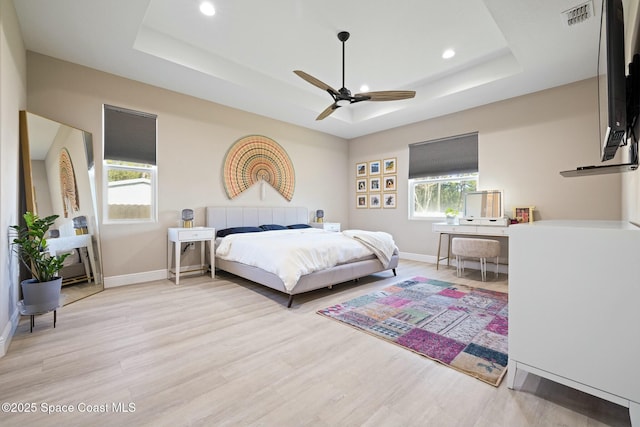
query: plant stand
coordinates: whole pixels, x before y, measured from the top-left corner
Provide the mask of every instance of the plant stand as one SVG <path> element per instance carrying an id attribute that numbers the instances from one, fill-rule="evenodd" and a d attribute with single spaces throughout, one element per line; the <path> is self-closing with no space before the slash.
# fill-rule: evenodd
<path id="1" fill-rule="evenodd" d="M 44 309 L 34 306 L 24 305 L 24 300 L 20 300 L 18 303 L 18 309 L 21 315 L 26 315 L 30 316 L 30 332 L 31 334 L 35 325 L 35 315 L 44 314 L 53 311 L 54 322 L 53 323 L 54 328 L 56 327 L 57 317 L 57 310 L 62 304 L 60 303 L 55 307 L 43 310 Z"/>

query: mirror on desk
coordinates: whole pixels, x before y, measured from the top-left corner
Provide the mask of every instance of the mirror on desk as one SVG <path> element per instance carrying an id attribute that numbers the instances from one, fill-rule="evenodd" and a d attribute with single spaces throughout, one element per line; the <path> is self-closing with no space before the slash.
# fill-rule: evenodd
<path id="1" fill-rule="evenodd" d="M 493 190 L 491 191 L 481 191 L 465 193 L 464 218 L 499 218 L 503 217 L 502 191 Z"/>
<path id="2" fill-rule="evenodd" d="M 20 134 L 24 176 L 24 194 L 27 210 L 37 213 L 41 217 L 52 215 L 59 216 L 51 230 L 48 242 L 49 251 L 58 253 L 71 252 L 65 261 L 65 266 L 60 273 L 63 278 L 62 293 L 65 305 L 104 290 L 100 246 L 100 237 L 98 228 L 92 140 L 92 134 L 25 111 L 20 111 Z"/>

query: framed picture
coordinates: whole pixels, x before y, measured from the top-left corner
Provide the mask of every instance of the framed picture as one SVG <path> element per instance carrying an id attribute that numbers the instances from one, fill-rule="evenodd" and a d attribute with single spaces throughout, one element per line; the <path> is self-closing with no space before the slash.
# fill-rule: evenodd
<path id="1" fill-rule="evenodd" d="M 356 198 L 356 207 L 359 208 L 367 208 L 368 206 L 368 202 L 367 204 L 368 198 L 367 200 L 367 195 L 357 195 Z"/>
<path id="2" fill-rule="evenodd" d="M 386 193 L 382 195 L 383 199 L 383 208 L 396 208 L 396 197 L 397 197 L 396 193 Z"/>
<path id="3" fill-rule="evenodd" d="M 379 177 L 377 178 L 370 178 L 369 181 L 369 191 L 374 192 L 379 192 L 381 189 L 380 179 Z"/>
<path id="4" fill-rule="evenodd" d="M 396 189 L 396 175 L 392 175 L 390 176 L 384 176 L 383 179 L 383 191 L 387 192 L 388 191 L 395 191 Z"/>
<path id="5" fill-rule="evenodd" d="M 525 223 L 534 221 L 534 217 L 533 212 L 535 208 L 533 205 L 528 207 L 517 207 L 513 208 L 513 218 L 519 223 Z"/>
<path id="6" fill-rule="evenodd" d="M 367 192 L 368 183 L 366 178 L 362 179 L 357 179 L 356 182 L 356 192 Z"/>
<path id="7" fill-rule="evenodd" d="M 394 158 L 383 159 L 383 164 L 382 166 L 384 175 L 385 174 L 395 174 L 396 172 L 396 166 L 397 160 L 398 159 Z"/>
<path id="8" fill-rule="evenodd" d="M 382 201 L 381 199 L 381 195 L 378 193 L 374 194 L 369 194 L 369 208 L 381 208 Z"/>
<path id="9" fill-rule="evenodd" d="M 380 175 L 381 171 L 381 163 L 378 159 L 378 161 L 370 161 L 369 164 L 369 175 Z"/>
<path id="10" fill-rule="evenodd" d="M 356 166 L 356 177 L 366 177 L 367 175 L 367 163 L 365 162 L 361 162 L 363 163 L 357 163 Z"/>

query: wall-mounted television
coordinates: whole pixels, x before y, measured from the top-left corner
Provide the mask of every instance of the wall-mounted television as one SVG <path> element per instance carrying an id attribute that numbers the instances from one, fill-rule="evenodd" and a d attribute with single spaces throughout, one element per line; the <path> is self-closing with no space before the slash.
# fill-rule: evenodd
<path id="1" fill-rule="evenodd" d="M 624 28 L 624 14 L 622 0 L 603 0 L 603 5 L 601 29 L 601 40 L 598 58 L 599 74 L 602 70 L 602 64 L 606 64 L 606 83 L 599 76 L 598 84 L 601 125 L 600 133 L 603 142 L 601 160 L 606 161 L 613 159 L 619 147 L 626 143 L 627 121 L 626 111 L 627 105 L 626 70 Z M 606 115 L 601 105 L 606 102 Z"/>
<path id="2" fill-rule="evenodd" d="M 598 94 L 600 122 L 601 161 L 605 162 L 614 158 L 620 146 L 629 145 L 629 161 L 621 164 L 612 164 L 585 166 L 581 166 L 576 169 L 560 172 L 564 177 L 570 177 L 632 171 L 638 169 L 638 142 L 634 131 L 640 108 L 640 56 L 634 54 L 634 59 L 629 65 L 629 75 L 626 71 L 624 13 L 622 0 L 602 0 L 602 7 L 598 56 Z"/>

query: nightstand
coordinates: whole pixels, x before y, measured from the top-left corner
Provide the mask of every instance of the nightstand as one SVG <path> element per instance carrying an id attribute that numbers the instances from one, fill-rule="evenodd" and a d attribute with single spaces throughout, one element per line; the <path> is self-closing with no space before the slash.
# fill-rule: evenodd
<path id="1" fill-rule="evenodd" d="M 340 232 L 341 230 L 341 223 L 331 222 L 311 222 L 310 225 L 314 228 L 324 229 L 325 231 Z"/>
<path id="2" fill-rule="evenodd" d="M 215 257 L 214 255 L 215 245 L 214 241 L 215 237 L 215 228 L 201 227 L 194 227 L 192 228 L 168 228 L 168 252 L 167 257 L 168 259 L 167 278 L 171 280 L 171 275 L 175 274 L 176 284 L 179 284 L 181 249 L 181 243 L 201 242 L 201 265 L 199 269 L 189 270 L 187 271 L 201 271 L 204 275 L 208 269 L 205 263 L 205 246 L 206 242 L 210 242 L 210 251 L 211 277 L 214 278 L 215 264 Z M 175 258 L 175 269 L 172 273 L 171 266 L 172 252 Z"/>

